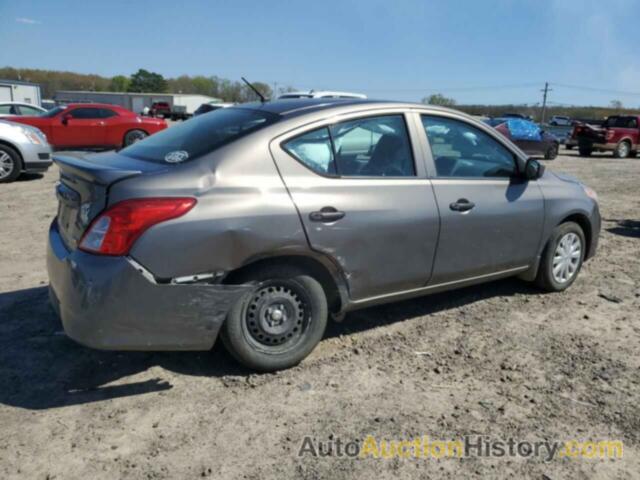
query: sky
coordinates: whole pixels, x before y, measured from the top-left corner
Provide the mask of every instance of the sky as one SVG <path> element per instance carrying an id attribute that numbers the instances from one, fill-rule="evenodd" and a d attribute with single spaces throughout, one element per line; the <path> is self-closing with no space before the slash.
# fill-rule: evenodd
<path id="1" fill-rule="evenodd" d="M 65 70 L 109 76 L 120 74 L 129 75 L 142 67 L 168 77 L 201 74 L 239 80 L 241 76 L 283 86 L 354 91 L 376 98 L 418 101 L 431 93 L 441 93 L 461 103 L 540 103 L 544 82 L 550 81 L 549 104 L 606 105 L 615 99 L 630 107 L 640 108 L 640 42 L 637 37 L 640 0 L 394 0 L 252 1 L 140 0 L 134 1 L 0 0 L 0 66 Z"/>

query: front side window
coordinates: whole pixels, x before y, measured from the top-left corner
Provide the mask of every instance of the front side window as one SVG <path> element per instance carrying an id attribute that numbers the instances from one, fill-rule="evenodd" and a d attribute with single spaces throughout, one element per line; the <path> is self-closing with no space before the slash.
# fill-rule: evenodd
<path id="1" fill-rule="evenodd" d="M 0 115 L 18 115 L 18 113 L 17 108 L 13 105 L 0 105 Z"/>
<path id="2" fill-rule="evenodd" d="M 455 177 L 480 178 L 511 177 L 517 173 L 517 169 L 514 154 L 488 134 L 464 122 L 443 117 L 422 115 L 422 121 L 431 149 L 436 169 L 436 177 Z"/>
<path id="3" fill-rule="evenodd" d="M 97 119 L 101 118 L 101 110 L 97 108 L 79 108 L 71 111 L 71 114 L 74 119 Z"/>
<path id="4" fill-rule="evenodd" d="M 143 160 L 159 163 L 171 162 L 171 159 L 179 158 L 181 162 L 190 160 L 211 152 L 220 147 L 274 123 L 280 119 L 279 115 L 262 111 L 239 108 L 223 108 L 204 115 L 196 116 L 188 121 L 159 132 L 120 151 L 120 154 Z"/>
<path id="5" fill-rule="evenodd" d="M 411 146 L 403 115 L 388 115 L 377 117 L 367 117 L 339 123 L 303 134 L 285 143 L 283 147 L 296 158 L 317 173 L 337 175 L 344 177 L 412 177 L 416 175 Z"/>

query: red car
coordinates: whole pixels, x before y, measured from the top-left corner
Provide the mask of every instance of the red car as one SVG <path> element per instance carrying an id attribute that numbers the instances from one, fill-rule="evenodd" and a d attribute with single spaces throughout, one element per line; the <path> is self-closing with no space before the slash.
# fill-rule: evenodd
<path id="1" fill-rule="evenodd" d="M 22 123 L 36 127 L 45 133 L 50 144 L 57 149 L 79 148 L 98 149 L 105 149 L 118 148 L 129 145 L 147 136 L 167 128 L 167 123 L 163 119 L 144 118 L 122 107 L 108 104 L 95 104 L 72 104 L 57 107 L 39 116 L 31 116 L 11 117 L 9 121 Z"/>
<path id="2" fill-rule="evenodd" d="M 572 133 L 572 139 L 577 143 L 579 150 L 580 156 L 589 156 L 594 151 L 612 151 L 615 157 L 620 158 L 625 158 L 629 156 L 636 156 L 640 147 L 640 116 L 615 115 L 608 117 L 606 121 L 600 126 L 591 125 L 586 123 L 580 123 L 575 126 Z"/>

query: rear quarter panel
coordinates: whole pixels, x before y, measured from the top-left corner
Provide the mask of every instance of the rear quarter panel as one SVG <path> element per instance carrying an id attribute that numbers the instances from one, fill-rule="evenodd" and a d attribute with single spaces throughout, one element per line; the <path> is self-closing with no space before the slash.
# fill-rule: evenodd
<path id="1" fill-rule="evenodd" d="M 307 241 L 296 210 L 270 156 L 266 141 L 237 142 L 200 159 L 173 167 L 169 172 L 132 178 L 112 186 L 109 200 L 110 204 L 129 198 L 157 196 L 195 196 L 198 204 L 183 217 L 154 226 L 142 235 L 131 250 L 131 256 L 159 278 L 167 278 L 220 271 L 227 272 L 262 257 L 278 254 L 299 254 L 307 249 Z"/>

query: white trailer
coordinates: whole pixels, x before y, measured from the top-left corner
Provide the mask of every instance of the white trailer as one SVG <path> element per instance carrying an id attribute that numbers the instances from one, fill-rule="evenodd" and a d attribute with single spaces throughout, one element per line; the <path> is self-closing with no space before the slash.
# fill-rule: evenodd
<path id="1" fill-rule="evenodd" d="M 40 86 L 37 84 L 27 82 L 12 80 L 0 80 L 0 102 L 15 102 L 24 103 L 41 106 L 41 95 Z"/>

